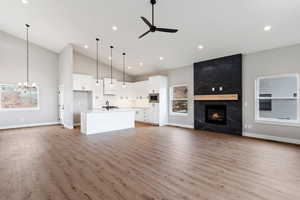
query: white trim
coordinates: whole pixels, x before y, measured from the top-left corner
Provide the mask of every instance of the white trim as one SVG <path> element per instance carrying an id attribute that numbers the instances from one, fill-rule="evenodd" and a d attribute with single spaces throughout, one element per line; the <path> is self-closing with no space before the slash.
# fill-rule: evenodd
<path id="1" fill-rule="evenodd" d="M 80 126 L 82 124 L 80 123 L 74 123 L 73 126 Z"/>
<path id="2" fill-rule="evenodd" d="M 188 116 L 188 113 L 172 112 L 171 110 L 170 115 L 173 116 Z"/>
<path id="3" fill-rule="evenodd" d="M 300 124 L 300 105 L 299 107 L 300 101 L 299 102 L 300 84 L 299 86 L 300 81 L 298 72 L 293 74 L 283 74 L 267 76 L 259 77 L 255 80 L 255 94 L 254 98 L 255 106 L 255 122 L 258 123 L 275 125 L 290 126 L 299 126 Z M 283 120 L 271 118 L 264 118 L 260 117 L 259 112 L 259 100 L 262 99 L 288 99 L 297 100 L 297 119 L 295 120 Z M 263 79 L 280 78 L 283 77 L 296 77 L 297 79 L 297 97 L 274 97 L 268 98 L 259 97 L 260 85 L 260 80 Z"/>
<path id="4" fill-rule="evenodd" d="M 299 144 L 300 146 L 300 140 L 296 139 L 286 138 L 274 136 L 268 135 L 259 134 L 246 132 L 243 132 L 243 136 L 248 137 L 262 139 L 275 141 L 280 142 L 282 142 L 294 144 Z"/>
<path id="5" fill-rule="evenodd" d="M 185 128 L 194 129 L 194 126 L 192 125 L 186 125 L 173 123 L 169 123 L 166 125 L 180 127 Z"/>
<path id="6" fill-rule="evenodd" d="M 32 127 L 43 126 L 56 125 L 61 123 L 59 122 L 47 122 L 49 123 L 44 123 L 30 124 L 18 125 L 8 126 L 4 126 L 0 127 L 0 131 L 2 129 L 10 129 L 23 128 Z"/>
<path id="7" fill-rule="evenodd" d="M 63 124 L 64 128 L 70 129 L 71 130 L 75 128 L 72 126 L 64 125 Z"/>
<path id="8" fill-rule="evenodd" d="M 267 118 L 262 118 L 259 120 L 255 120 L 255 123 L 262 124 L 274 125 L 281 126 L 299 127 L 300 127 L 300 123 L 299 121 L 287 120 L 281 120 L 275 119 L 271 120 Z"/>

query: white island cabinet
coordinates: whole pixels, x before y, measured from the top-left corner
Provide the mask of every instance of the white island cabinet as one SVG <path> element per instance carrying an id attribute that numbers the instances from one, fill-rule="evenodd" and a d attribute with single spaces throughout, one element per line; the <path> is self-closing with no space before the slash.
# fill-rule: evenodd
<path id="1" fill-rule="evenodd" d="M 94 134 L 106 132 L 119 130 L 133 128 L 135 127 L 135 110 L 127 109 L 115 109 L 110 111 L 102 110 L 93 110 L 81 113 L 81 132 L 88 135 L 90 134 Z"/>

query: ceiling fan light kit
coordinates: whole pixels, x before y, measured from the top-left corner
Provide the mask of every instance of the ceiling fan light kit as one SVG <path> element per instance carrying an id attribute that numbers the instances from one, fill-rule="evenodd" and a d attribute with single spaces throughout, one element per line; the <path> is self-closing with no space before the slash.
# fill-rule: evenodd
<path id="1" fill-rule="evenodd" d="M 155 26 L 154 17 L 154 7 L 156 3 L 156 0 L 150 0 L 150 2 L 152 6 L 152 23 L 149 22 L 146 18 L 142 16 L 141 18 L 145 24 L 149 27 L 149 30 L 145 32 L 145 33 L 140 36 L 139 37 L 140 40 L 142 38 L 151 32 L 153 33 L 157 31 L 159 32 L 174 33 L 178 32 L 178 30 L 177 29 L 161 28 Z"/>

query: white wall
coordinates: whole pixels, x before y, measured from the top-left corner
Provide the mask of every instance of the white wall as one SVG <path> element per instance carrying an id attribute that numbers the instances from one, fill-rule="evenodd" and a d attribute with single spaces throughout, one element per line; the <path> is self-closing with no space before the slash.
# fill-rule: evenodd
<path id="1" fill-rule="evenodd" d="M 253 133 L 261 135 L 266 135 L 294 139 L 300 139 L 300 127 L 286 126 L 255 123 L 255 103 L 254 99 L 255 91 L 255 81 L 259 76 L 264 76 L 295 73 L 300 74 L 300 45 L 291 46 L 275 49 L 244 55 L 243 60 L 243 99 L 244 103 L 248 103 L 246 107 L 244 105 L 244 128 L 246 124 L 250 128 L 245 128 L 245 132 Z"/>
<path id="2" fill-rule="evenodd" d="M 184 125 L 190 127 L 194 127 L 194 105 L 193 98 L 194 94 L 193 73 L 193 65 L 188 66 L 177 69 L 168 71 L 168 82 L 169 88 L 176 85 L 187 85 L 188 87 L 188 99 L 189 97 L 188 106 L 188 115 L 186 116 L 178 116 L 170 114 L 170 109 L 169 112 L 169 123 L 172 124 L 177 124 Z M 170 106 L 170 99 L 169 100 L 169 108 Z M 170 94 L 169 97 L 170 98 Z"/>
<path id="3" fill-rule="evenodd" d="M 80 53 L 75 51 L 74 56 L 74 73 L 84 74 L 94 76 L 96 79 L 96 60 L 86 56 Z M 102 63 L 100 64 L 99 65 L 100 69 L 99 74 L 101 79 L 106 78 L 110 78 L 110 66 Z M 114 68 L 113 69 L 113 78 L 118 80 L 121 81 L 123 80 L 123 73 L 120 71 Z M 126 74 L 126 81 L 129 82 L 133 82 L 134 77 Z"/>
<path id="4" fill-rule="evenodd" d="M 30 43 L 30 66 L 29 70 L 30 81 L 37 83 L 40 92 L 39 99 L 40 109 L 32 111 L 0 111 L 0 128 L 8 127 L 25 126 L 31 124 L 40 124 L 58 122 L 58 99 L 57 95 L 58 81 L 58 55 L 37 45 Z M 26 41 L 15 37 L 0 31 L 0 83 L 8 83 L 15 84 L 26 81 Z"/>
<path id="5" fill-rule="evenodd" d="M 64 109 L 63 120 L 62 122 L 65 127 L 72 129 L 73 127 L 73 77 L 74 55 L 73 47 L 71 45 L 67 45 L 62 51 L 59 56 L 59 83 L 60 87 L 62 85 L 64 89 L 63 96 Z"/>

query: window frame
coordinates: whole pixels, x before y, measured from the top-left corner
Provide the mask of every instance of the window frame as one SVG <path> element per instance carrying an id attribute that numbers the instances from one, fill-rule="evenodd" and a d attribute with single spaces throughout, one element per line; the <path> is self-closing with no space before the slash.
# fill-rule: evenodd
<path id="1" fill-rule="evenodd" d="M 182 100 L 187 101 L 187 107 L 189 107 L 189 98 L 187 97 L 188 98 L 177 99 L 173 99 L 173 89 L 176 87 L 187 87 L 189 93 L 189 89 L 187 84 L 176 84 L 178 85 L 174 85 L 169 88 L 170 92 L 169 97 L 170 95 L 169 104 L 169 111 L 170 115 L 175 116 L 188 116 L 189 112 L 189 108 L 187 108 L 187 113 L 183 113 L 173 112 L 173 101 L 178 100 Z"/>
<path id="2" fill-rule="evenodd" d="M 299 74 L 295 73 L 291 74 L 282 74 L 276 75 L 264 76 L 258 77 L 255 81 L 255 94 L 254 98 L 255 106 L 255 122 L 257 123 L 268 124 L 277 125 L 296 126 L 300 126 L 300 96 L 299 98 L 300 93 L 300 89 L 299 82 L 300 84 L 299 78 Z M 268 118 L 260 117 L 259 102 L 260 99 L 293 99 L 297 100 L 297 119 L 295 120 L 288 120 L 282 119 Z M 260 87 L 260 81 L 263 79 L 268 79 L 281 78 L 283 77 L 295 77 L 297 80 L 297 85 L 296 89 L 297 93 L 297 97 L 269 97 L 271 98 L 265 97 L 259 97 Z"/>
<path id="3" fill-rule="evenodd" d="M 40 109 L 40 90 L 38 86 L 36 87 L 37 91 L 37 107 L 33 108 L 4 108 L 0 107 L 0 112 L 4 112 L 17 111 L 39 111 Z M 12 86 L 10 85 L 17 87 L 17 84 L 7 83 L 0 83 L 0 86 L 4 85 L 8 86 Z"/>

